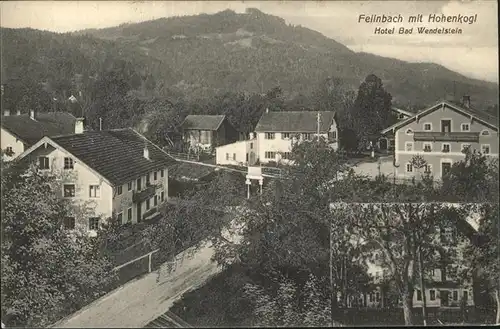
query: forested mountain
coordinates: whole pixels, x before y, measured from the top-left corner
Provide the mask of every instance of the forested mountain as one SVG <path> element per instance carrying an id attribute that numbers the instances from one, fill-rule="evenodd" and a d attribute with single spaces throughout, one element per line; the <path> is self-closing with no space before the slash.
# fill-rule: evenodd
<path id="1" fill-rule="evenodd" d="M 435 64 L 414 64 L 364 53 L 356 53 L 339 43 L 307 28 L 289 25 L 281 18 L 250 9 L 243 15 L 227 10 L 216 14 L 166 18 L 115 27 L 60 34 L 30 29 L 1 29 L 2 51 L 2 81 L 5 91 L 2 97 L 2 107 L 11 110 L 39 107 L 43 109 L 66 106 L 65 101 L 71 95 L 78 97 L 83 111 L 94 126 L 98 117 L 105 117 L 105 127 L 136 124 L 143 118 L 145 113 L 164 107 L 181 106 L 184 112 L 214 112 L 214 108 L 258 98 L 265 103 L 266 93 L 279 85 L 281 100 L 293 108 L 314 107 L 318 105 L 317 95 L 321 95 L 326 83 L 334 89 L 354 92 L 369 73 L 380 77 L 394 104 L 419 109 L 444 97 L 470 95 L 475 106 L 483 108 L 494 107 L 497 103 L 498 85 L 469 78 Z"/>

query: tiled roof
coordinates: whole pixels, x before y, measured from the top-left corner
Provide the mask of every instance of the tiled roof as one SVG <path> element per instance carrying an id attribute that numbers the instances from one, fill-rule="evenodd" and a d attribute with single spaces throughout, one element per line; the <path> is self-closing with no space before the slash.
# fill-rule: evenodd
<path id="1" fill-rule="evenodd" d="M 225 118 L 225 115 L 188 115 L 183 122 L 181 126 L 183 129 L 204 130 L 209 130 L 216 131 L 222 123 Z"/>
<path id="2" fill-rule="evenodd" d="M 5 129 L 11 133 L 26 144 L 33 145 L 45 136 L 51 136 L 74 133 L 76 119 L 72 114 L 65 112 L 50 112 L 46 113 L 38 113 L 36 120 L 32 120 L 28 114 L 3 116 L 1 118 L 1 127 Z"/>
<path id="3" fill-rule="evenodd" d="M 53 141 L 108 180 L 112 184 L 116 186 L 124 184 L 141 176 L 149 172 L 159 170 L 177 162 L 175 160 L 141 135 L 130 128 L 124 129 L 101 131 L 90 131 L 79 134 L 74 134 L 65 136 L 51 137 Z M 148 145 L 149 155 L 149 160 L 143 157 L 144 145 Z"/>
<path id="4" fill-rule="evenodd" d="M 317 114 L 320 113 L 320 132 L 327 132 L 335 116 L 335 112 L 327 111 L 286 111 L 282 112 L 268 112 L 263 114 L 256 127 L 255 131 L 260 132 L 310 132 L 312 133 L 317 131 Z"/>

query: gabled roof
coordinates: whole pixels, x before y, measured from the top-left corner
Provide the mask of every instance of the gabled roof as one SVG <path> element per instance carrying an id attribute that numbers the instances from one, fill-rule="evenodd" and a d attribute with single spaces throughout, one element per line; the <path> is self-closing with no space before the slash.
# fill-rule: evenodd
<path id="1" fill-rule="evenodd" d="M 35 121 L 27 114 L 3 116 L 1 118 L 1 127 L 6 130 L 27 145 L 32 145 L 45 136 L 51 136 L 74 133 L 76 119 L 72 114 L 65 112 L 49 112 L 45 113 L 38 113 Z"/>
<path id="2" fill-rule="evenodd" d="M 407 116 L 413 116 L 415 113 L 400 109 L 395 107 L 391 107 L 391 110 L 401 114 L 403 114 Z"/>
<path id="3" fill-rule="evenodd" d="M 417 118 L 421 118 L 435 111 L 444 107 L 447 107 L 468 117 L 471 117 L 489 127 L 497 131 L 498 131 L 498 117 L 489 114 L 483 111 L 471 108 L 466 108 L 449 101 L 441 101 L 436 104 L 415 114 L 410 117 L 395 124 L 381 131 L 382 134 L 397 130 L 416 120 Z"/>
<path id="4" fill-rule="evenodd" d="M 45 143 L 51 143 L 54 147 L 59 148 L 73 156 L 102 177 L 113 186 L 117 186 L 122 185 L 150 172 L 162 169 L 176 163 L 174 159 L 157 146 L 131 128 L 102 131 L 90 131 L 79 134 L 51 137 L 45 137 L 18 157 L 21 159 Z M 149 159 L 144 158 L 143 154 L 145 145 L 148 145 L 149 155 Z"/>
<path id="5" fill-rule="evenodd" d="M 318 112 L 320 115 L 320 133 L 328 132 L 331 124 L 335 117 L 335 112 L 329 111 L 285 111 L 283 112 L 267 112 L 262 115 L 255 129 L 256 132 L 308 132 L 312 133 L 317 132 L 317 128 Z"/>
<path id="6" fill-rule="evenodd" d="M 223 115 L 188 115 L 180 126 L 184 129 L 201 130 L 209 130 L 214 131 L 218 130 L 220 126 L 223 122 L 226 117 Z"/>

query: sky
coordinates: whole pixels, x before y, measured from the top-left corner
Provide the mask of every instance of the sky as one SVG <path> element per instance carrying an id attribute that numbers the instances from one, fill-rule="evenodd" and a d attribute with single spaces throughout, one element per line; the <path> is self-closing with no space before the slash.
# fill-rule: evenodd
<path id="1" fill-rule="evenodd" d="M 90 28 L 101 28 L 115 26 L 120 24 L 145 21 L 165 17 L 215 13 L 227 9 L 242 13 L 248 8 L 256 8 L 266 13 L 281 17 L 291 24 L 304 26 L 317 31 L 347 46 L 354 51 L 362 51 L 412 62 L 433 62 L 470 77 L 498 83 L 498 29 L 497 0 L 440 1 L 430 0 L 408 1 L 364 1 L 359 1 L 7 1 L 0 2 L 0 26 L 14 28 L 28 27 L 57 32 L 67 32 Z M 473 24 L 459 23 L 427 23 L 428 14 L 462 15 L 467 16 L 477 14 L 477 20 Z M 369 15 L 402 15 L 404 23 L 371 23 L 359 22 L 360 14 Z M 462 34 L 450 35 L 421 35 L 416 32 L 417 27 L 440 28 L 462 28 Z M 392 35 L 373 34 L 376 27 L 389 28 L 396 27 L 396 34 Z M 423 23 L 408 23 L 408 16 L 423 14 Z M 399 27 L 413 28 L 413 35 L 397 35 Z"/>

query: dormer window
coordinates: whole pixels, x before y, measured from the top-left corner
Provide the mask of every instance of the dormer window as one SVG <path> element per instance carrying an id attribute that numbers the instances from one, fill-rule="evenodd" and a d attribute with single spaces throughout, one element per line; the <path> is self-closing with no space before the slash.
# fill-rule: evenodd
<path id="1" fill-rule="evenodd" d="M 406 129 L 406 134 L 408 135 L 412 135 L 413 134 L 413 130 L 412 129 L 408 129 L 407 131 Z"/>

